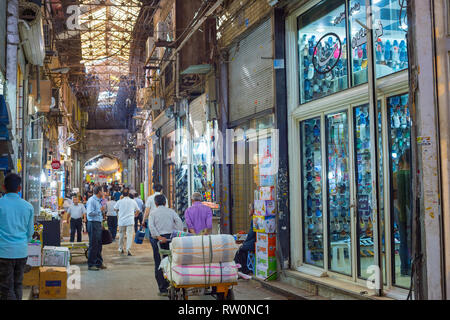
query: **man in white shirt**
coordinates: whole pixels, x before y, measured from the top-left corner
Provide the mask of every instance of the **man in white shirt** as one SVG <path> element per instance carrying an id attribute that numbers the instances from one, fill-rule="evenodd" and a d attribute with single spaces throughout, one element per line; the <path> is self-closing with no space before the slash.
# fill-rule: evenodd
<path id="1" fill-rule="evenodd" d="M 79 204 L 79 200 L 77 196 L 74 196 L 72 200 L 73 204 L 67 209 L 68 216 L 67 217 L 67 222 L 70 223 L 70 242 L 74 242 L 75 232 L 77 233 L 77 242 L 82 242 L 82 225 L 86 218 L 86 210 L 83 204 Z"/>
<path id="2" fill-rule="evenodd" d="M 114 208 L 117 202 L 111 196 L 108 197 L 107 208 L 107 220 L 108 228 L 111 233 L 113 241 L 114 242 L 115 242 L 117 231 L 118 224 L 118 220 L 117 213 Z"/>
<path id="3" fill-rule="evenodd" d="M 138 228 L 138 223 L 142 228 L 143 224 L 143 219 L 144 207 L 144 203 L 143 201 L 137 193 L 134 194 L 134 199 L 138 205 L 140 211 L 139 215 L 135 218 L 135 233 L 137 232 Z"/>
<path id="4" fill-rule="evenodd" d="M 166 200 L 165 196 L 160 194 L 155 196 L 154 200 L 157 208 L 152 211 L 149 218 L 149 225 L 151 236 L 159 241 L 162 249 L 169 249 L 169 245 L 168 241 L 171 237 L 173 231 L 183 231 L 183 224 L 177 213 L 173 210 L 166 207 Z M 155 276 L 159 289 L 159 295 L 167 295 L 168 282 L 164 279 L 163 272 L 159 267 L 160 265 L 161 259 L 158 248 L 156 245 L 156 251 L 154 246 L 155 271 Z"/>
<path id="5" fill-rule="evenodd" d="M 127 248 L 126 248 L 128 256 L 132 255 L 130 251 L 133 239 L 134 219 L 139 213 L 139 209 L 137 203 L 132 199 L 129 196 L 128 190 L 124 190 L 123 194 L 123 198 L 117 202 L 114 208 L 118 213 L 119 237 L 119 252 L 124 253 L 123 247 L 124 243 L 124 236 L 126 231 L 127 241 Z"/>
<path id="6" fill-rule="evenodd" d="M 150 211 L 152 211 L 154 209 L 156 209 L 155 200 L 154 202 L 155 196 L 160 195 L 163 189 L 163 186 L 160 184 L 155 184 L 153 188 L 155 190 L 154 194 L 148 197 L 146 202 L 145 205 L 145 214 L 143 220 L 145 222 L 147 221 Z"/>

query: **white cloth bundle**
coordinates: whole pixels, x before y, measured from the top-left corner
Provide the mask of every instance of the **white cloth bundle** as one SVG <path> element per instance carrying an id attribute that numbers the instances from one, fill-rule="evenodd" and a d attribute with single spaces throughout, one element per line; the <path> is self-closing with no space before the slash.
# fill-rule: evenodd
<path id="1" fill-rule="evenodd" d="M 185 265 L 204 264 L 226 262 L 232 262 L 238 249 L 238 247 L 233 236 L 231 235 L 223 235 L 194 236 L 186 237 L 177 237 L 173 238 L 170 247 L 172 254 L 172 265 Z"/>
<path id="2" fill-rule="evenodd" d="M 237 282 L 238 274 L 235 262 L 225 262 L 223 263 L 202 264 L 188 265 L 172 265 L 172 270 L 170 273 L 170 264 L 166 264 L 163 268 L 168 280 L 174 281 L 177 285 L 210 284 Z"/>

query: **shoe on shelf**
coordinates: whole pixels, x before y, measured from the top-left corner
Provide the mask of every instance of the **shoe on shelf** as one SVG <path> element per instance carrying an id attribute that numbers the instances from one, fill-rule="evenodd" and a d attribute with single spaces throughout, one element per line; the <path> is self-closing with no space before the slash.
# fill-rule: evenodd
<path id="1" fill-rule="evenodd" d="M 103 264 L 98 268 L 101 269 L 107 269 L 107 266 L 104 264 Z"/>
<path id="2" fill-rule="evenodd" d="M 127 254 L 128 256 L 132 256 L 131 252 L 129 250 Z"/>
<path id="3" fill-rule="evenodd" d="M 88 270 L 93 271 L 98 271 L 101 269 L 95 266 L 91 266 L 93 267 L 89 267 Z"/>

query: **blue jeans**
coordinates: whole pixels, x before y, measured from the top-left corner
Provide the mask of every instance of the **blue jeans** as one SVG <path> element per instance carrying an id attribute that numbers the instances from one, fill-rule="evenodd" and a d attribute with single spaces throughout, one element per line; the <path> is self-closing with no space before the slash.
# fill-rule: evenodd
<path id="1" fill-rule="evenodd" d="M 88 221 L 89 248 L 88 251 L 88 267 L 92 267 L 94 266 L 99 267 L 103 264 L 103 260 L 101 255 L 102 249 L 102 226 L 101 222 L 93 221 Z"/>

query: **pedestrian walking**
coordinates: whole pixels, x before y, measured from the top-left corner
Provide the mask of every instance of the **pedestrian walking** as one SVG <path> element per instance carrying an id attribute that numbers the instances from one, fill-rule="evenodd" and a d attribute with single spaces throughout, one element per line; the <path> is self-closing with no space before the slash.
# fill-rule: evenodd
<path id="1" fill-rule="evenodd" d="M 190 233 L 199 234 L 211 234 L 212 230 L 212 210 L 207 206 L 202 204 L 202 197 L 200 193 L 194 192 L 192 195 L 192 206 L 185 211 L 185 218 L 186 224 Z"/>
<path id="2" fill-rule="evenodd" d="M 115 201 L 119 201 L 122 194 L 119 190 L 119 188 L 117 185 L 114 190 L 115 190 L 114 193 L 113 197 Z"/>
<path id="3" fill-rule="evenodd" d="M 20 198 L 18 194 L 21 190 L 21 178 L 18 174 L 11 173 L 6 176 L 4 180 L 4 188 L 6 193 L 0 200 L 0 300 L 22 300 L 22 285 L 24 270 L 28 255 L 28 244 L 31 240 L 34 232 L 34 209 L 32 205 L 26 201 Z"/>
<path id="4" fill-rule="evenodd" d="M 136 202 L 139 208 L 139 212 L 140 211 L 137 217 L 135 217 L 135 233 L 137 232 L 138 228 L 138 223 L 140 228 L 141 226 L 142 228 L 143 224 L 144 207 L 144 203 L 143 201 L 137 193 L 134 194 L 134 199 Z"/>
<path id="5" fill-rule="evenodd" d="M 154 209 L 156 209 L 155 201 L 154 200 L 157 195 L 161 195 L 162 194 L 163 186 L 160 184 L 156 184 L 153 186 L 154 192 L 155 190 L 154 194 L 148 197 L 146 202 L 145 205 L 145 213 L 143 219 L 144 222 L 147 222 L 147 220 L 151 211 Z"/>
<path id="6" fill-rule="evenodd" d="M 173 210 L 166 207 L 166 200 L 165 196 L 160 194 L 161 195 L 156 195 L 154 199 L 156 207 L 151 213 L 149 219 L 149 225 L 151 236 L 156 240 L 160 242 L 162 249 L 169 249 L 169 241 L 173 232 L 179 230 L 183 230 L 183 224 L 177 213 Z M 167 295 L 168 281 L 164 279 L 163 272 L 159 267 L 161 262 L 161 258 L 157 244 L 155 249 L 153 245 L 155 265 L 155 277 L 158 284 L 159 291 L 159 295 Z"/>
<path id="7" fill-rule="evenodd" d="M 124 253 L 124 237 L 126 232 L 127 239 L 127 243 L 126 250 L 128 256 L 131 256 L 131 247 L 133 240 L 134 219 L 139 213 L 139 209 L 137 204 L 134 200 L 129 197 L 128 190 L 123 192 L 123 199 L 119 200 L 114 207 L 115 210 L 118 211 L 119 238 L 119 246 L 118 250 L 120 253 Z"/>
<path id="8" fill-rule="evenodd" d="M 108 228 L 111 233 L 113 241 L 114 242 L 116 238 L 117 231 L 118 225 L 118 220 L 117 213 L 114 208 L 117 202 L 110 196 L 109 198 L 108 196 L 107 209 L 107 220 Z"/>
<path id="9" fill-rule="evenodd" d="M 102 233 L 103 211 L 107 209 L 101 205 L 103 194 L 101 187 L 98 186 L 94 188 L 94 196 L 88 199 L 87 206 L 87 213 L 89 241 L 88 258 L 88 269 L 93 271 L 97 271 L 101 269 L 106 269 L 106 265 L 103 264 L 102 251 Z"/>
<path id="10" fill-rule="evenodd" d="M 73 204 L 67 209 L 68 216 L 67 217 L 67 223 L 70 223 L 70 242 L 74 242 L 75 236 L 75 232 L 77 235 L 77 242 L 82 242 L 82 225 L 86 218 L 86 210 L 83 204 L 80 204 L 77 196 L 74 196 L 72 199 Z"/>

